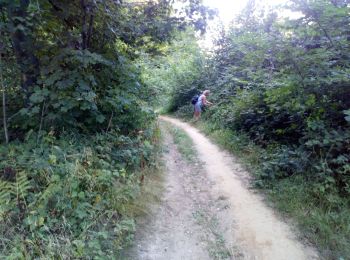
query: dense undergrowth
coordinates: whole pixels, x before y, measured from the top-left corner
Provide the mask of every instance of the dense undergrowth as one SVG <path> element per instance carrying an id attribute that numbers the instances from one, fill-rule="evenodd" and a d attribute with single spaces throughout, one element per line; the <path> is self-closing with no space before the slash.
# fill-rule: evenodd
<path id="1" fill-rule="evenodd" d="M 350 69 L 349 6 L 347 1 L 338 1 L 318 0 L 304 1 L 292 0 L 278 11 L 260 6 L 258 1 L 250 1 L 245 9 L 227 30 L 222 31 L 210 53 L 205 53 L 186 35 L 176 42 L 174 49 L 154 69 L 154 78 L 162 78 L 160 85 L 168 90 L 167 111 L 184 118 L 192 118 L 193 108 L 190 102 L 193 95 L 207 89 L 212 90 L 209 99 L 215 105 L 205 110 L 202 120 L 206 123 L 206 130 L 216 137 L 219 142 L 248 160 L 255 174 L 257 187 L 263 188 L 276 203 L 277 207 L 292 216 L 299 222 L 307 237 L 317 244 L 326 258 L 343 258 L 349 256 L 350 232 L 349 202 L 350 188 Z M 286 9 L 295 13 L 295 18 L 282 18 L 280 14 Z M 187 56 L 186 60 L 177 58 Z M 180 50 L 176 46 L 184 46 Z M 156 84 L 155 80 L 148 80 Z"/>
<path id="2" fill-rule="evenodd" d="M 156 116 L 152 108 L 155 104 L 166 104 L 167 111 L 190 117 L 193 109 L 189 103 L 193 95 L 205 89 L 213 91 L 210 99 L 216 104 L 204 113 L 206 129 L 228 148 L 245 156 L 256 174 L 256 184 L 270 194 L 277 207 L 296 218 L 305 231 L 306 236 L 319 245 L 324 255 L 329 258 L 342 258 L 349 256 L 350 232 L 349 218 L 350 172 L 350 73 L 349 3 L 343 0 L 290 0 L 285 8 L 295 12 L 299 18 L 282 19 L 275 10 L 260 8 L 257 1 L 248 1 L 248 6 L 227 30 L 222 30 L 211 53 L 203 53 L 194 36 L 204 32 L 208 20 L 214 13 L 196 0 L 183 1 L 183 6 L 178 10 L 172 5 L 172 1 L 95 1 L 85 0 L 63 1 L 6 1 L 0 1 L 0 84 L 1 90 L 0 203 L 1 258 L 100 258 L 104 255 L 113 257 L 130 241 L 134 224 L 127 207 L 139 192 L 139 183 L 143 178 L 140 170 L 152 165 L 157 133 L 155 126 Z"/>
<path id="3" fill-rule="evenodd" d="M 147 168 L 157 161 L 156 152 L 159 135 L 159 129 L 154 127 L 147 132 L 136 136 L 125 136 L 112 132 L 89 136 L 70 133 L 63 133 L 58 139 L 49 134 L 45 136 L 43 141 L 38 144 L 36 138 L 28 136 L 23 143 L 14 142 L 0 150 L 1 160 L 0 167 L 4 169 L 0 182 L 1 189 L 0 196 L 0 220 L 2 224 L 0 230 L 0 257 L 8 259 L 24 259 L 33 257 L 62 259 L 75 258 L 97 258 L 116 257 L 121 249 L 130 244 L 135 227 L 133 211 L 129 209 L 133 202 L 140 194 L 140 185 Z"/>
<path id="4" fill-rule="evenodd" d="M 142 190 L 140 186 L 146 174 L 152 172 L 156 160 L 159 135 L 156 116 L 153 110 L 159 89 L 146 85 L 142 77 L 143 57 L 157 58 L 178 31 L 183 31 L 189 27 L 199 33 L 204 33 L 208 19 L 215 13 L 195 0 L 184 1 L 181 7 L 175 9 L 172 1 L 59 0 L 0 0 L 0 90 L 1 97 L 0 122 L 0 259 L 117 259 L 120 251 L 130 243 L 135 226 L 133 209 Z"/>

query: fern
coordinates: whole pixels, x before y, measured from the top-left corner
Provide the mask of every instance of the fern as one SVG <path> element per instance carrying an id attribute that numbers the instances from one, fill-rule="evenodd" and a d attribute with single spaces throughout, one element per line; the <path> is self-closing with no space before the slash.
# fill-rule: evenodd
<path id="1" fill-rule="evenodd" d="M 0 206 L 1 206 L 8 203 L 9 199 L 10 201 L 10 197 L 9 190 L 10 190 L 9 185 L 7 182 L 0 180 Z"/>
<path id="2" fill-rule="evenodd" d="M 29 191 L 32 187 L 30 182 L 27 177 L 25 173 L 21 172 L 17 177 L 16 175 L 16 181 L 13 185 L 12 191 L 15 191 L 15 195 L 18 201 L 22 199 L 25 202 Z"/>
<path id="3" fill-rule="evenodd" d="M 0 180 L 0 222 L 5 217 L 8 211 L 18 206 L 20 201 L 24 202 L 26 205 L 26 199 L 32 186 L 25 173 L 23 172 L 16 176 L 16 182 L 11 182 Z"/>
<path id="4" fill-rule="evenodd" d="M 0 180 L 0 221 L 2 221 L 7 212 L 10 207 L 11 198 L 10 193 L 11 187 L 8 182 L 7 182 Z"/>

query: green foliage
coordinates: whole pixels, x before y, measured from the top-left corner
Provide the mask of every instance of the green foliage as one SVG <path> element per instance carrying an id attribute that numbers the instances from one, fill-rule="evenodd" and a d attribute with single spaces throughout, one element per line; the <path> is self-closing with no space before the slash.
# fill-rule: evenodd
<path id="1" fill-rule="evenodd" d="M 298 163 L 305 164 L 309 159 L 301 157 L 300 151 L 294 151 L 290 150 L 286 147 L 277 148 L 271 147 L 264 149 L 253 143 L 247 135 L 243 133 L 235 132 L 209 121 L 203 121 L 196 125 L 223 147 L 235 153 L 239 159 L 252 173 L 256 173 L 255 186 L 263 188 L 269 199 L 273 201 L 276 208 L 285 215 L 294 219 L 299 226 L 302 234 L 318 246 L 323 257 L 327 259 L 334 259 L 343 258 L 349 254 L 349 225 L 350 221 L 349 214 L 349 199 L 340 195 L 335 191 L 334 180 L 330 178 L 325 182 L 319 182 L 314 179 L 312 175 L 309 175 L 310 179 L 305 178 L 304 172 L 298 174 L 288 175 L 288 173 L 301 169 Z"/>
<path id="2" fill-rule="evenodd" d="M 303 179 L 305 186 L 299 186 L 307 195 L 315 214 L 310 222 L 316 230 L 308 230 L 321 240 L 319 246 L 335 251 L 325 254 L 333 258 L 348 256 L 348 251 L 344 244 L 349 244 L 347 225 L 348 221 L 340 211 L 349 207 L 350 166 L 350 112 L 350 75 L 349 6 L 345 1 L 314 0 L 308 1 L 293 0 L 280 10 L 270 10 L 266 8 L 260 8 L 257 1 L 250 1 L 246 8 L 241 14 L 219 38 L 216 43 L 215 50 L 205 59 L 203 64 L 192 70 L 199 70 L 198 82 L 205 82 L 201 89 L 211 89 L 210 99 L 215 105 L 203 113 L 202 119 L 207 120 L 206 130 L 211 132 L 225 147 L 249 157 L 254 166 L 257 186 L 268 189 L 281 188 L 280 183 L 286 183 L 291 185 L 288 195 L 293 196 L 293 189 L 298 189 L 299 182 L 293 182 L 297 178 Z M 176 93 L 190 92 L 194 86 L 188 83 L 186 87 L 177 87 L 176 80 L 173 84 L 175 90 L 172 95 L 174 109 L 179 116 L 190 117 L 192 113 L 187 104 L 191 98 Z M 286 10 L 297 11 L 299 18 L 280 18 L 277 12 Z M 331 233 L 339 239 L 339 243 L 324 238 Z M 340 232 L 339 236 L 331 232 L 333 228 Z M 297 204 L 305 203 L 304 199 L 298 198 Z M 244 138 L 245 146 L 238 140 Z M 290 208 L 294 215 L 299 213 Z M 326 246 L 326 240 L 331 244 Z M 306 209 L 303 214 L 308 214 Z"/>
<path id="3" fill-rule="evenodd" d="M 1 190 L 0 195 L 0 221 L 4 221 L 6 217 L 6 212 L 13 210 L 13 208 L 20 207 L 20 206 L 28 195 L 28 191 L 30 190 L 32 186 L 27 177 L 24 173 L 19 173 L 18 176 L 13 177 L 16 179 L 12 182 L 0 180 L 0 186 Z M 10 171 L 10 167 L 4 170 L 4 174 L 6 171 Z"/>
<path id="4" fill-rule="evenodd" d="M 140 68 L 135 60 L 143 53 L 153 56 L 161 53 L 164 45 L 172 39 L 175 31 L 185 30 L 189 26 L 195 31 L 205 32 L 206 22 L 214 15 L 213 11 L 202 5 L 200 1 L 185 1 L 181 8 L 174 9 L 172 1 L 104 1 L 79 0 L 69 1 L 40 1 L 1 1 L 0 6 L 1 17 L 0 26 L 1 33 L 0 52 L 4 61 L 4 67 L 9 66 L 4 76 L 7 86 L 12 86 L 6 89 L 8 108 L 8 124 L 10 139 L 22 138 L 25 132 L 31 130 L 49 130 L 54 129 L 58 132 L 65 128 L 77 127 L 83 132 L 98 132 L 118 128 L 126 132 L 140 130 L 154 116 L 148 106 L 156 97 L 149 94 L 152 88 L 143 83 Z M 179 15 L 182 10 L 184 15 Z"/>
<path id="5" fill-rule="evenodd" d="M 192 96 L 198 93 L 203 87 L 204 83 L 201 77 L 202 69 L 205 63 L 204 55 L 202 51 L 199 47 L 193 30 L 187 30 L 186 32 L 178 33 L 172 43 L 164 49 L 164 55 L 162 58 L 152 59 L 152 57 L 146 56 L 141 59 L 141 63 L 144 69 L 142 74 L 143 80 L 147 86 L 154 89 L 154 94 L 158 96 L 158 100 L 159 105 L 164 106 L 167 111 L 173 112 L 177 110 L 181 107 L 190 103 Z"/>
<path id="6" fill-rule="evenodd" d="M 350 66 L 348 57 L 350 48 L 346 29 L 339 25 L 348 22 L 348 6 L 324 1 L 316 1 L 304 2 L 294 1 L 291 8 L 303 13 L 300 19 L 280 21 L 273 11 L 260 15 L 258 11 L 254 12 L 254 4 L 247 9 L 248 16 L 244 13 L 231 27 L 226 36 L 221 36 L 219 48 L 209 64 L 214 70 L 208 81 L 214 82 L 212 89 L 217 105 L 207 113 L 207 118 L 234 131 L 244 131 L 256 143 L 265 148 L 273 147 L 274 152 L 264 159 L 264 168 L 261 172 L 261 178 L 268 179 L 282 178 L 297 174 L 303 174 L 308 180 L 333 186 L 341 195 L 348 196 L 349 174 L 348 168 L 349 160 L 349 136 L 350 130 L 347 117 L 349 104 L 349 90 L 350 82 L 347 76 Z"/>
<path id="7" fill-rule="evenodd" d="M 139 195 L 140 171 L 145 163 L 151 165 L 154 161 L 154 127 L 148 131 L 133 137 L 122 136 L 114 132 L 92 136 L 83 136 L 76 134 L 63 133 L 59 140 L 50 134 L 44 135 L 44 141 L 40 145 L 36 145 L 36 138 L 28 136 L 28 141 L 21 144 L 11 144 L 6 147 L 1 147 L 0 153 L 2 158 L 0 165 L 2 172 L 0 176 L 0 215 L 1 257 L 6 259 L 32 257 L 65 258 L 86 258 L 115 257 L 119 251 L 132 241 L 132 236 L 135 226 L 132 213 L 128 209 L 128 205 Z"/>
<path id="8" fill-rule="evenodd" d="M 139 60 L 144 56 L 158 57 L 177 31 L 186 31 L 188 27 L 197 32 L 204 32 L 208 21 L 215 13 L 197 0 L 183 1 L 181 8 L 175 9 L 173 1 L 55 0 L 18 1 L 0 0 L 0 51 L 1 121 L 4 131 L 0 130 L 1 137 L 8 145 L 0 146 L 0 258 L 13 259 L 41 258 L 48 259 L 95 259 L 116 258 L 121 249 L 131 242 L 135 224 L 129 206 L 140 191 L 140 171 L 155 164 L 155 144 L 157 140 L 155 125 L 156 115 L 151 107 L 157 99 L 153 87 L 147 84 Z"/>
<path id="9" fill-rule="evenodd" d="M 310 183 L 305 181 L 302 175 L 296 175 L 289 178 L 283 179 L 273 183 L 267 192 L 269 197 L 280 211 L 292 217 L 296 220 L 300 228 L 308 239 L 320 246 L 322 255 L 327 259 L 345 259 L 349 254 L 349 225 L 350 223 L 348 201 L 331 192 L 323 193 L 319 194 L 318 186 L 314 186 L 310 189 Z"/>

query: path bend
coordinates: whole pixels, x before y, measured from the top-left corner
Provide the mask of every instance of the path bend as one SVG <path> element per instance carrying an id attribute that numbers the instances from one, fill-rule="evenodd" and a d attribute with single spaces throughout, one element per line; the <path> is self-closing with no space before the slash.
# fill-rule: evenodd
<path id="1" fill-rule="evenodd" d="M 265 205 L 262 197 L 251 190 L 243 183 L 242 176 L 250 176 L 237 161 L 236 163 L 234 158 L 214 144 L 198 130 L 188 124 L 176 119 L 161 115 L 160 119 L 170 123 L 184 130 L 192 139 L 200 160 L 204 163 L 204 168 L 209 178 L 214 184 L 211 191 L 218 196 L 226 197 L 229 204 L 229 210 L 225 212 L 228 219 L 226 232 L 225 236 L 234 236 L 234 239 L 227 239 L 239 244 L 231 246 L 238 246 L 244 253 L 246 259 L 264 259 L 268 260 L 297 259 L 319 259 L 314 249 L 300 242 L 289 226 L 278 217 L 271 208 Z"/>

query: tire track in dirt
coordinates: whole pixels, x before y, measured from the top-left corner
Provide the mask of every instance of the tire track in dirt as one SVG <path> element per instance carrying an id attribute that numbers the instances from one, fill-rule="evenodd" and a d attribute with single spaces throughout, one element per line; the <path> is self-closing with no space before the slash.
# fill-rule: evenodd
<path id="1" fill-rule="evenodd" d="M 216 183 L 211 188 L 211 197 L 221 198 L 227 201 L 227 210 L 218 213 L 218 218 L 220 222 L 225 228 L 223 232 L 228 247 L 239 247 L 242 251 L 244 258 L 249 259 L 279 260 L 286 259 L 318 259 L 318 256 L 314 249 L 300 242 L 289 226 L 285 223 L 275 214 L 273 210 L 265 205 L 262 197 L 247 188 L 241 176 L 250 176 L 239 164 L 235 162 L 234 158 L 209 141 L 206 137 L 193 127 L 176 119 L 162 116 L 161 120 L 168 122 L 184 130 L 192 139 L 201 161 L 204 162 L 204 169 L 211 183 Z"/>
<path id="2" fill-rule="evenodd" d="M 165 164 L 164 189 L 159 205 L 150 205 L 153 207 L 152 212 L 149 216 L 138 221 L 138 230 L 135 237 L 135 245 L 125 257 L 125 259 L 152 260 L 198 260 L 221 259 L 238 259 L 240 255 L 233 246 L 230 251 L 226 248 L 225 241 L 221 236 L 224 232 L 221 225 L 222 221 L 217 218 L 218 213 L 227 209 L 224 199 L 218 201 L 211 197 L 211 184 L 199 163 L 186 161 L 178 151 L 172 137 L 166 127 L 163 124 L 162 129 L 165 150 L 163 154 L 163 160 Z"/>

